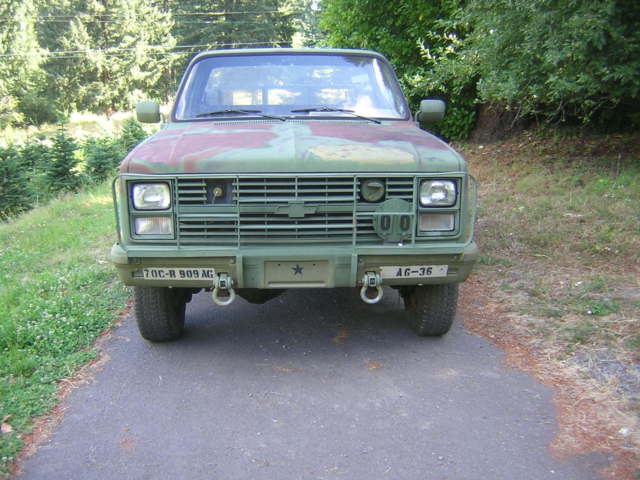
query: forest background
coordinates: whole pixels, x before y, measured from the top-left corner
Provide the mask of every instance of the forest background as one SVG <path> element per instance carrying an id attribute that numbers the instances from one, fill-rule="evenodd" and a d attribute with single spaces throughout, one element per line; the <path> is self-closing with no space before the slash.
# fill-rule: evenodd
<path id="1" fill-rule="evenodd" d="M 101 113 L 130 110 L 139 99 L 153 99 L 165 104 L 171 98 L 186 64 L 195 53 L 207 49 L 253 47 L 325 46 L 375 49 L 391 59 L 413 107 L 421 98 L 438 97 L 449 101 L 446 120 L 436 131 L 449 140 L 469 137 L 479 122 L 485 133 L 494 136 L 531 121 L 574 124 L 605 131 L 637 129 L 640 125 L 640 4 L 634 0 L 401 0 L 390 2 L 367 0 L 239 0 L 192 1 L 158 0 L 0 0 L 0 128 L 64 121 L 74 110 Z"/>

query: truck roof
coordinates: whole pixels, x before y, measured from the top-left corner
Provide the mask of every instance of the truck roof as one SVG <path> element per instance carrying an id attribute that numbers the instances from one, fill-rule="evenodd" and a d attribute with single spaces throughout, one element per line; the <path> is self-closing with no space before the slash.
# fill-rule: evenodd
<path id="1" fill-rule="evenodd" d="M 198 60 L 203 57 L 237 55 L 258 55 L 281 54 L 320 54 L 359 55 L 374 56 L 386 60 L 384 56 L 378 52 L 370 50 L 356 49 L 328 48 L 299 48 L 275 47 L 273 48 L 249 48 L 229 49 L 209 50 L 199 53 L 192 61 Z"/>

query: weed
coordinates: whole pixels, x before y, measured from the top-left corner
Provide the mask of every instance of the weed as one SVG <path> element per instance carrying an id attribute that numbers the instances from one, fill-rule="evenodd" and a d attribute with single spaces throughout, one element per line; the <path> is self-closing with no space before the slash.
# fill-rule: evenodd
<path id="1" fill-rule="evenodd" d="M 619 305 L 615 302 L 608 299 L 604 299 L 590 304 L 587 314 L 598 316 L 603 316 L 619 312 Z"/>
<path id="2" fill-rule="evenodd" d="M 32 418 L 47 413 L 56 402 L 56 382 L 71 375 L 76 369 L 95 357 L 90 344 L 115 320 L 129 293 L 120 283 L 114 282 L 115 273 L 105 258 L 113 237 L 113 216 L 108 183 L 87 192 L 63 197 L 0 226 L 0 303 L 3 307 L 0 311 L 0 419 L 10 415 L 13 432 L 0 436 L 0 478 L 21 447 L 20 436 L 29 432 Z"/>

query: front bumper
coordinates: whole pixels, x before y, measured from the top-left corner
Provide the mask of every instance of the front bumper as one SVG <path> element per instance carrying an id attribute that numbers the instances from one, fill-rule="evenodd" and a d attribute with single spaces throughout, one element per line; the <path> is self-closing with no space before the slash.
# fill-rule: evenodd
<path id="1" fill-rule="evenodd" d="M 194 250 L 186 257 L 182 251 L 179 257 L 169 249 L 126 249 L 117 243 L 112 248 L 110 257 L 124 283 L 131 286 L 143 286 L 204 288 L 213 286 L 210 279 L 191 279 L 185 280 L 144 278 L 144 268 L 189 269 L 213 269 L 216 274 L 225 272 L 233 279 L 235 288 L 257 288 L 261 289 L 354 287 L 360 285 L 366 272 L 380 273 L 380 267 L 390 266 L 399 267 L 423 265 L 447 265 L 447 276 L 424 278 L 383 278 L 383 285 L 441 284 L 463 282 L 468 276 L 479 255 L 477 245 L 472 242 L 464 246 L 436 248 L 395 247 L 383 248 L 306 247 L 256 248 L 244 248 L 240 251 L 230 250 L 214 254 L 210 252 Z"/>

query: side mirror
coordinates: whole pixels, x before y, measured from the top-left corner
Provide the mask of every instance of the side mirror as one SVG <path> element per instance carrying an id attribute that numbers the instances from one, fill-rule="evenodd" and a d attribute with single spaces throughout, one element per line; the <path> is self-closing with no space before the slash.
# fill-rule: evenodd
<path id="1" fill-rule="evenodd" d="M 141 101 L 136 106 L 136 116 L 138 121 L 142 123 L 157 123 L 161 121 L 161 117 L 159 103 L 152 101 Z"/>
<path id="2" fill-rule="evenodd" d="M 421 123 L 425 123 L 436 122 L 442 120 L 444 116 L 446 108 L 445 103 L 441 100 L 426 99 L 421 101 L 419 110 L 416 115 L 416 120 Z"/>

